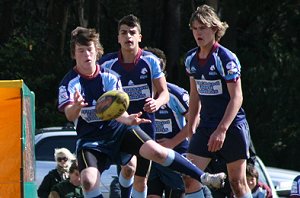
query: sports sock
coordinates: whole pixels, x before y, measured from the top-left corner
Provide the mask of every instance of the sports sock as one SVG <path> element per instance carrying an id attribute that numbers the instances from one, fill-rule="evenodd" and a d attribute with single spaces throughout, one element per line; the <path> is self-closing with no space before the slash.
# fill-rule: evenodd
<path id="1" fill-rule="evenodd" d="M 136 191 L 133 187 L 132 194 L 132 198 L 146 198 L 147 196 L 147 188 L 146 186 L 143 192 L 140 192 Z"/>
<path id="2" fill-rule="evenodd" d="M 201 182 L 201 175 L 205 174 L 204 173 L 202 170 L 197 167 L 191 162 L 186 158 L 182 156 L 178 153 L 170 149 L 168 149 L 168 155 L 164 163 L 162 163 L 162 165 L 170 168 L 183 174 L 188 175 L 197 180 Z"/>
<path id="3" fill-rule="evenodd" d="M 132 177 L 129 179 L 124 178 L 122 174 L 120 172 L 119 177 L 119 181 L 121 192 L 121 197 L 124 198 L 130 198 L 131 196 L 132 189 L 133 183 L 134 178 Z"/>
<path id="4" fill-rule="evenodd" d="M 101 187 L 97 188 L 91 191 L 87 192 L 83 191 L 83 193 L 85 198 L 103 198 L 103 196 L 100 190 L 100 188 Z"/>
<path id="5" fill-rule="evenodd" d="M 185 194 L 185 198 L 205 198 L 203 191 L 203 188 L 199 189 L 201 190 L 191 193 Z"/>

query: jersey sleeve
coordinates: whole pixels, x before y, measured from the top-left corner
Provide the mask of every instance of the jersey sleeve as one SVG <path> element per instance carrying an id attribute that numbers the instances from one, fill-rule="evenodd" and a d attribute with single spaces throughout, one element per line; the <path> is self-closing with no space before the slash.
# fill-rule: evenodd
<path id="1" fill-rule="evenodd" d="M 214 58 L 216 63 L 216 67 L 221 76 L 228 82 L 232 81 L 236 82 L 239 77 L 240 79 L 241 71 L 241 66 L 239 61 L 236 55 L 228 50 L 229 51 L 223 52 L 221 52 L 218 56 L 218 53 L 213 53 Z"/>
<path id="2" fill-rule="evenodd" d="M 160 59 L 159 61 L 158 57 L 151 53 L 152 54 L 147 55 L 145 59 L 145 60 L 151 69 L 152 72 L 151 73 L 152 76 L 150 77 L 153 79 L 155 79 L 165 76 L 161 68 L 160 63 Z"/>
<path id="3" fill-rule="evenodd" d="M 103 75 L 103 79 L 104 87 L 105 91 L 116 90 L 123 90 L 121 82 L 119 77 L 117 73 L 111 70 L 106 70 L 106 71 Z"/>
<path id="4" fill-rule="evenodd" d="M 171 109 L 177 113 L 183 115 L 188 111 L 189 105 L 189 95 L 187 91 L 179 87 L 175 86 L 173 86 L 173 88 L 169 91 L 170 93 L 170 99 L 169 104 Z"/>
<path id="5" fill-rule="evenodd" d="M 61 112 L 63 112 L 65 106 L 74 102 L 74 92 L 75 94 L 76 88 L 79 92 L 81 90 L 81 86 L 79 80 L 79 76 L 72 77 L 68 77 L 71 75 L 66 75 L 66 76 L 61 82 L 59 85 L 58 94 L 58 110 Z"/>

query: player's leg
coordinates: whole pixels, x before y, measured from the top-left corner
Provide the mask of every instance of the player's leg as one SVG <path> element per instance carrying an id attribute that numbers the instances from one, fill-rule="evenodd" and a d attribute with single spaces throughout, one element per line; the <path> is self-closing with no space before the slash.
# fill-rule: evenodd
<path id="1" fill-rule="evenodd" d="M 208 151 L 207 144 L 208 141 L 210 136 L 214 130 L 215 129 L 209 128 L 204 128 L 198 127 L 190 142 L 187 154 L 187 158 L 191 161 L 199 168 L 202 170 L 205 170 L 211 160 L 211 158 L 212 154 Z M 184 179 L 185 184 L 186 188 L 186 197 L 204 197 L 204 192 L 201 183 L 200 183 L 194 178 L 189 177 L 185 176 Z M 203 184 L 208 186 L 211 187 L 215 187 L 210 184 L 211 183 L 202 182 Z M 212 181 L 216 178 L 214 177 L 212 178 L 206 177 L 205 180 L 208 181 L 212 180 Z"/>
<path id="2" fill-rule="evenodd" d="M 78 165 L 81 177 L 81 182 L 83 189 L 84 197 L 89 198 L 93 197 L 94 198 L 103 198 L 100 188 L 100 178 L 101 172 L 100 174 L 99 170 L 102 172 L 104 169 L 104 164 L 99 163 L 100 161 L 104 162 L 105 157 L 100 154 L 99 152 L 91 150 L 89 150 L 81 149 L 77 154 Z M 98 159 L 104 159 L 99 161 L 98 160 Z"/>
<path id="3" fill-rule="evenodd" d="M 182 178 L 181 174 L 172 170 L 166 167 L 164 167 L 155 163 L 160 174 L 160 180 L 163 182 L 164 186 L 163 184 L 164 189 L 165 197 L 172 198 L 179 198 L 184 197 L 185 191 L 185 187 Z"/>
<path id="4" fill-rule="evenodd" d="M 245 198 L 248 197 L 252 197 L 251 192 L 247 184 L 246 175 L 246 160 L 241 159 L 227 164 L 228 173 L 229 181 L 231 185 L 233 191 L 236 197 L 240 198 L 241 197 Z"/>
<path id="5" fill-rule="evenodd" d="M 135 127 L 135 128 L 128 131 L 123 140 L 121 149 L 129 153 L 136 155 L 140 155 L 145 158 L 153 161 L 162 165 L 170 168 L 185 175 L 188 175 L 197 180 L 204 183 L 206 185 L 213 185 L 217 188 L 223 187 L 223 182 L 226 177 L 225 173 L 212 175 L 205 173 L 200 169 L 198 168 L 186 158 L 182 156 L 178 153 L 171 149 L 166 148 L 158 144 L 142 131 L 139 127 Z"/>
<path id="6" fill-rule="evenodd" d="M 223 181 L 226 177 L 225 173 L 213 175 L 214 176 L 203 172 L 202 170 L 197 167 L 187 159 L 178 153 L 171 149 L 166 148 L 157 143 L 150 138 L 145 137 L 145 133 L 139 128 L 137 128 L 133 131 L 137 138 L 142 140 L 142 144 L 139 148 L 139 154 L 145 158 L 153 161 L 162 165 L 170 168 L 174 170 L 190 176 L 195 179 L 207 185 L 214 185 L 214 187 L 219 188 L 223 186 Z"/>
<path id="7" fill-rule="evenodd" d="M 197 180 L 188 176 L 184 176 L 185 189 L 186 195 L 187 198 L 200 197 L 204 197 L 204 193 L 202 184 Z M 202 170 L 205 170 L 211 159 L 209 158 L 201 157 L 187 152 L 186 157 L 193 162 L 196 166 Z M 211 178 L 206 177 L 206 180 L 208 180 Z M 205 183 L 204 181 L 203 183 Z"/>
<path id="8" fill-rule="evenodd" d="M 241 197 L 245 198 L 248 197 L 252 197 L 251 191 L 248 186 L 246 178 L 246 166 L 247 160 L 250 156 L 249 152 L 250 138 L 249 127 L 246 121 L 237 125 L 231 126 L 227 131 L 226 138 L 221 151 L 221 155 L 223 156 L 227 163 L 228 176 L 230 184 L 234 193 L 236 197 Z"/>
<path id="9" fill-rule="evenodd" d="M 119 180 L 121 191 L 121 196 L 122 198 L 131 197 L 131 194 L 134 180 L 133 178 L 136 168 L 136 156 L 133 156 L 129 163 L 124 166 L 122 166 L 119 176 Z"/>
<path id="10" fill-rule="evenodd" d="M 151 168 L 148 179 L 147 183 L 148 189 L 147 194 L 147 198 L 161 198 L 163 195 L 165 187 L 165 185 L 161 179 L 161 171 L 157 168 L 157 164 L 155 163 L 153 163 L 151 167 Z"/>
<path id="11" fill-rule="evenodd" d="M 133 198 L 146 198 L 147 196 L 147 182 L 148 176 L 150 169 L 151 165 L 151 161 L 140 156 L 137 156 L 137 162 L 136 171 L 134 177 L 134 181 L 132 195 Z"/>

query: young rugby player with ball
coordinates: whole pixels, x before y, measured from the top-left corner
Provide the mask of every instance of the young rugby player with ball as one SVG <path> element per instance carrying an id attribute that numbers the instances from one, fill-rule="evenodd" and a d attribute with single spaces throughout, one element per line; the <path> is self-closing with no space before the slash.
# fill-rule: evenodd
<path id="1" fill-rule="evenodd" d="M 98 98 L 107 91 L 112 90 L 122 89 L 121 83 L 118 77 L 112 71 L 100 67 L 96 62 L 103 55 L 103 49 L 99 40 L 99 34 L 93 29 L 78 27 L 72 31 L 70 44 L 71 56 L 76 61 L 76 65 L 67 73 L 59 84 L 58 105 L 58 109 L 63 112 L 68 120 L 74 122 L 76 128 L 78 140 L 76 147 L 76 152 L 83 190 L 85 198 L 99 198 L 103 197 L 100 190 L 100 182 L 101 174 L 113 164 L 118 164 L 125 165 L 131 159 L 132 155 L 140 156 L 158 163 L 189 176 L 205 184 L 213 185 L 216 187 L 222 187 L 225 175 L 221 173 L 214 175 L 205 173 L 175 151 L 166 148 L 160 145 L 150 138 L 138 125 L 142 123 L 151 123 L 151 120 L 140 118 L 141 112 L 128 115 L 127 111 L 116 119 L 104 121 L 100 120 L 96 115 L 95 105 Z"/>

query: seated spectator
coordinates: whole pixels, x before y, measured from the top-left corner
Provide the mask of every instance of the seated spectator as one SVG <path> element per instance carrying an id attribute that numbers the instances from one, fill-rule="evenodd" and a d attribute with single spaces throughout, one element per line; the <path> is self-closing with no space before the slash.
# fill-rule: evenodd
<path id="1" fill-rule="evenodd" d="M 254 165 L 249 163 L 247 166 L 246 172 L 247 182 L 250 189 L 251 189 L 253 198 L 272 198 L 272 192 L 269 186 L 260 182 L 259 181 L 259 174 Z"/>
<path id="2" fill-rule="evenodd" d="M 64 148 L 56 148 L 54 152 L 54 157 L 57 164 L 55 169 L 52 170 L 45 176 L 38 189 L 38 196 L 41 198 L 48 198 L 50 191 L 53 186 L 61 181 L 65 180 L 69 178 L 69 170 L 71 163 L 72 160 L 75 160 L 75 157 L 68 149 Z"/>
<path id="3" fill-rule="evenodd" d="M 83 198 L 83 194 L 80 181 L 80 176 L 78 168 L 77 162 L 74 160 L 71 165 L 70 169 L 69 170 L 69 179 L 62 181 L 52 187 L 52 189 L 49 195 L 49 198 Z"/>
<path id="4" fill-rule="evenodd" d="M 293 181 L 290 194 L 290 198 L 299 198 L 300 196 L 300 175 L 298 175 Z"/>

